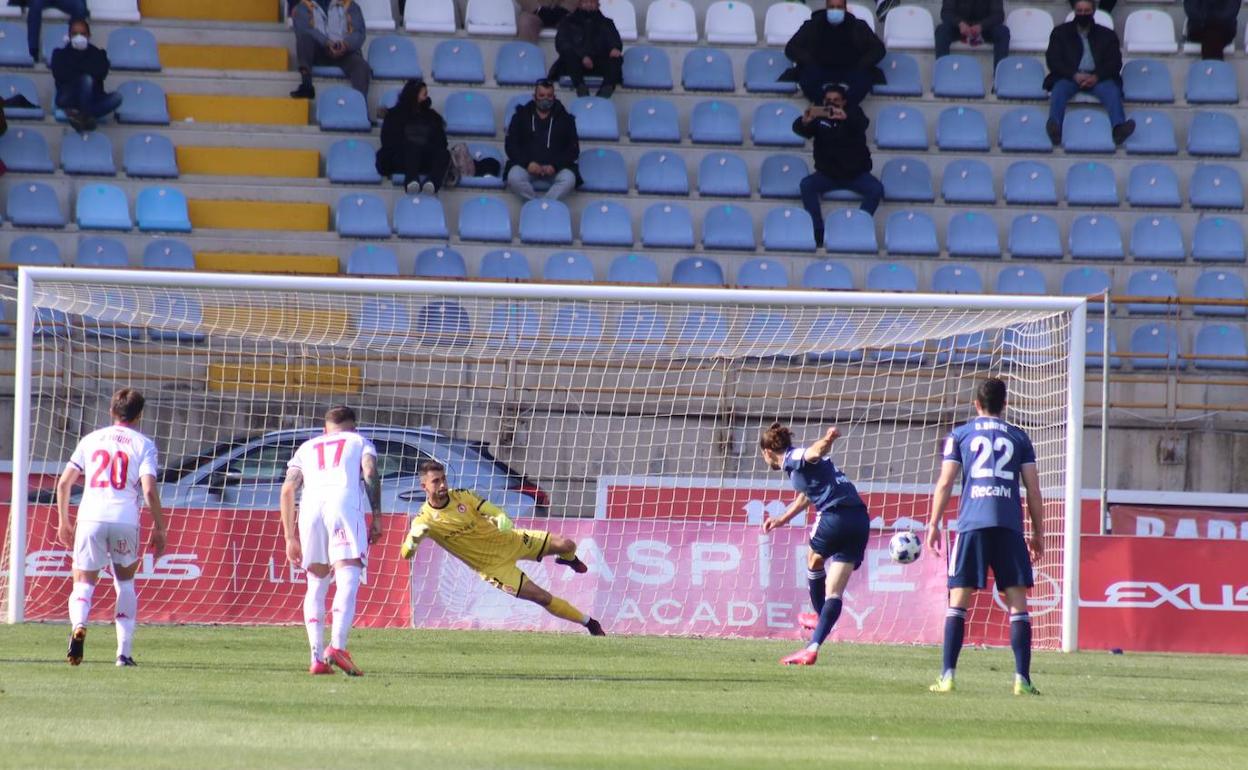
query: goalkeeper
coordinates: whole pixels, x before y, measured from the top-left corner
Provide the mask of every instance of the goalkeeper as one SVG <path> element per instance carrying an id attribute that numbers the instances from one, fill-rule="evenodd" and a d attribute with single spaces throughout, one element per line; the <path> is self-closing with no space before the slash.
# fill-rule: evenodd
<path id="1" fill-rule="evenodd" d="M 576 555 L 575 543 L 570 539 L 544 531 L 515 529 L 504 511 L 469 490 L 449 488 L 444 466 L 436 461 L 424 461 L 419 468 L 421 483 L 427 498 L 402 545 L 401 554 L 404 559 L 412 559 L 423 538 L 429 537 L 451 554 L 469 566 L 491 585 L 518 598 L 537 603 L 554 616 L 585 626 L 593 636 L 606 636 L 600 623 L 536 584 L 515 563 L 520 559 L 536 561 L 555 553 L 557 562 L 569 567 L 578 573 L 585 573 L 588 568 Z"/>

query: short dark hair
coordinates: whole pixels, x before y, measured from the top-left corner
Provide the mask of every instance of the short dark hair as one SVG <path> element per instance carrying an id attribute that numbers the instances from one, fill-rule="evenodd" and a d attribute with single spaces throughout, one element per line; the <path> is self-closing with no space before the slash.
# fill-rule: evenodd
<path id="1" fill-rule="evenodd" d="M 86 27 L 89 34 L 90 31 L 90 24 L 87 18 L 83 17 L 76 17 L 70 19 L 67 26 L 67 29 L 72 29 L 75 24 L 80 24 Z"/>
<path id="2" fill-rule="evenodd" d="M 848 97 L 848 89 L 843 83 L 826 83 L 823 89 L 824 97 L 830 92 L 834 92 L 838 93 L 843 97 Z"/>
<path id="3" fill-rule="evenodd" d="M 555 89 L 555 83 L 551 80 L 547 78 L 540 78 L 535 83 L 535 90 L 538 88 L 546 88 Z"/>
<path id="4" fill-rule="evenodd" d="M 976 389 L 975 400 L 983 410 L 992 415 L 1000 415 L 1004 409 L 1006 401 L 1007 391 L 1006 383 L 1000 377 L 989 377 L 982 381 Z"/>
<path id="5" fill-rule="evenodd" d="M 129 423 L 137 420 L 142 413 L 145 403 L 144 397 L 138 390 L 130 388 L 122 388 L 113 395 L 110 406 L 110 412 L 113 418 L 120 421 Z"/>
<path id="6" fill-rule="evenodd" d="M 439 472 L 445 473 L 446 468 L 443 464 L 435 460 L 425 460 L 420 463 L 418 467 L 418 473 L 421 478 L 430 473 Z"/>
<path id="7" fill-rule="evenodd" d="M 344 405 L 339 405 L 331 407 L 326 413 L 325 418 L 326 422 L 339 425 L 344 424 L 349 422 L 353 424 L 356 422 L 356 414 L 351 407 Z"/>
<path id="8" fill-rule="evenodd" d="M 793 445 L 792 431 L 778 422 L 774 422 L 763 432 L 759 442 L 760 449 L 768 450 L 779 453 L 787 452 Z"/>

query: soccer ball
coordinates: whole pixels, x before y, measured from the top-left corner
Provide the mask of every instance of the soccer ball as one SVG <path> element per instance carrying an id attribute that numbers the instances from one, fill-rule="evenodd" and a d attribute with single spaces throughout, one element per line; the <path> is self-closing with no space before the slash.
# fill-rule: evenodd
<path id="1" fill-rule="evenodd" d="M 893 561 L 903 564 L 908 564 L 914 562 L 921 555 L 922 545 L 918 536 L 913 531 L 901 531 L 894 534 L 889 542 L 889 554 Z"/>

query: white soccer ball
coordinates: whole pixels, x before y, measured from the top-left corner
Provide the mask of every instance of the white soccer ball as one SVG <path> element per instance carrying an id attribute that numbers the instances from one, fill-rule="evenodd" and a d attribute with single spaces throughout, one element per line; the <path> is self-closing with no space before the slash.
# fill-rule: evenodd
<path id="1" fill-rule="evenodd" d="M 889 542 L 889 554 L 894 562 L 905 564 L 911 563 L 918 559 L 922 551 L 922 544 L 917 534 L 911 531 L 901 531 L 894 534 Z"/>

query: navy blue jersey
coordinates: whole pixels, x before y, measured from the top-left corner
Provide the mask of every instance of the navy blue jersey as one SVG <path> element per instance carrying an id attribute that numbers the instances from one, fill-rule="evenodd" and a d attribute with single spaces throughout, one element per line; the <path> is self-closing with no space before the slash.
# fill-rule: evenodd
<path id="1" fill-rule="evenodd" d="M 854 486 L 844 474 L 826 457 L 812 463 L 805 461 L 805 448 L 796 448 L 787 453 L 784 460 L 783 469 L 795 490 L 805 495 L 820 514 L 865 510 L 865 505 Z"/>
<path id="2" fill-rule="evenodd" d="M 1020 493 L 1021 467 L 1036 462 L 1034 450 L 1027 434 L 1021 429 L 995 417 L 977 417 L 952 431 L 944 443 L 943 460 L 961 463 L 963 482 L 956 530 L 963 532 L 992 527 L 1001 527 L 1023 531 L 1023 503 Z"/>

